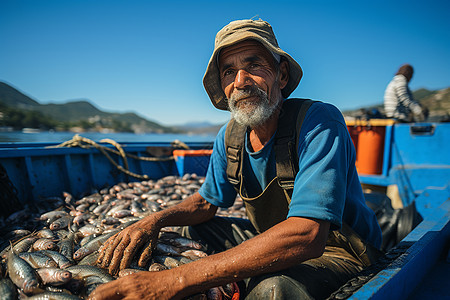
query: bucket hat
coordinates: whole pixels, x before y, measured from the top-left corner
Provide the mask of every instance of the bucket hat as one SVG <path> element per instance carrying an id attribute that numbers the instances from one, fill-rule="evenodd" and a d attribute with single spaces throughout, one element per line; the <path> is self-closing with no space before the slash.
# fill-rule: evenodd
<path id="1" fill-rule="evenodd" d="M 285 58 L 289 64 L 289 80 L 287 84 L 282 90 L 282 95 L 285 99 L 293 92 L 298 85 L 303 74 L 301 67 L 291 56 L 282 50 L 279 46 L 271 26 L 268 22 L 261 20 L 239 20 L 231 22 L 220 30 L 217 34 L 215 40 L 215 45 L 213 53 L 209 61 L 203 80 L 203 84 L 214 106 L 219 109 L 224 110 L 228 110 L 228 102 L 221 86 L 218 62 L 218 56 L 221 50 L 224 48 L 243 41 L 251 39 L 259 42 L 272 53 L 277 54 Z"/>

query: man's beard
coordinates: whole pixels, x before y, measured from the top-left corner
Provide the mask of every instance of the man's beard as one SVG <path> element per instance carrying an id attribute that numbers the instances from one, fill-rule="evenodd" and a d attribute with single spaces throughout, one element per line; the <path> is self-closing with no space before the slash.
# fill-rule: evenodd
<path id="1" fill-rule="evenodd" d="M 257 86 L 253 85 L 246 89 L 239 91 L 231 96 L 228 102 L 232 118 L 236 120 L 239 124 L 253 128 L 263 124 L 272 117 L 274 113 L 279 107 L 281 101 L 270 101 L 268 94 Z M 259 101 L 248 101 L 244 100 L 238 105 L 239 100 L 247 98 L 248 97 L 255 97 L 259 98 Z M 276 85 L 272 87 L 276 89 Z"/>

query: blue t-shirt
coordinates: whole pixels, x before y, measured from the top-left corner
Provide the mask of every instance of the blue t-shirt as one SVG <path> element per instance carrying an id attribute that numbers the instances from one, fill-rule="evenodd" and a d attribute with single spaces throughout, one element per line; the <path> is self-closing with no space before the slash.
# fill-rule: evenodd
<path id="1" fill-rule="evenodd" d="M 381 231 L 374 213 L 365 203 L 364 198 L 355 165 L 355 150 L 342 115 L 338 109 L 333 105 L 320 102 L 315 102 L 308 111 L 299 134 L 298 154 L 299 158 L 299 171 L 296 177 L 291 201 L 287 217 L 299 217 L 314 218 L 331 222 L 332 228 L 340 228 L 343 221 L 353 228 L 361 238 L 378 248 L 381 244 Z M 224 125 L 217 135 L 205 181 L 199 191 L 200 195 L 209 202 L 220 207 L 232 207 L 237 193 L 227 179 L 226 170 L 227 161 L 224 141 L 226 125 Z M 254 197 L 261 193 L 271 180 L 276 176 L 275 155 L 273 148 L 274 137 L 259 151 L 253 152 L 245 140 L 244 166 L 243 170 L 246 181 L 245 185 L 249 197 Z"/>

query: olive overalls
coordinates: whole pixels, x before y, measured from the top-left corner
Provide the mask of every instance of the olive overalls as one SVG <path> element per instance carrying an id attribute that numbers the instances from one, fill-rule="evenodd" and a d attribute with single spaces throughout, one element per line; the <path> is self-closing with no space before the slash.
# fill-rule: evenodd
<path id="1" fill-rule="evenodd" d="M 279 121 L 274 146 L 276 161 L 277 176 L 273 179 L 259 196 L 252 198 L 247 197 L 242 169 L 243 143 L 247 129 L 231 120 L 226 130 L 225 141 L 227 152 L 227 175 L 244 202 L 248 219 L 214 217 L 211 221 L 184 229 L 184 234 L 189 237 L 203 242 L 210 253 L 225 251 L 262 232 L 287 218 L 295 176 L 298 171 L 297 140 L 303 120 L 312 101 L 300 99 L 284 101 Z M 378 250 L 361 240 L 355 232 L 344 223 L 340 230 L 330 230 L 324 253 L 321 257 L 309 260 L 285 270 L 249 278 L 240 285 L 246 299 L 324 299 L 346 282 L 355 274 L 375 261 L 382 254 Z M 295 129 L 291 124 L 298 124 Z"/>

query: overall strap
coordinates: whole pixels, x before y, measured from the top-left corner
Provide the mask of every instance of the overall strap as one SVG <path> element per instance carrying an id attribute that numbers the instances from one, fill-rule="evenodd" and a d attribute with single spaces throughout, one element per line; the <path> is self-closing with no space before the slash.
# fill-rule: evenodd
<path id="1" fill-rule="evenodd" d="M 303 121 L 309 108 L 315 101 L 307 99 L 290 99 L 284 101 L 278 122 L 277 131 L 275 135 L 274 147 L 276 162 L 276 173 L 280 187 L 291 192 L 294 186 L 295 177 L 298 171 L 298 157 L 297 153 L 298 143 L 298 136 L 300 132 Z M 234 186 L 235 190 L 239 193 L 239 184 L 241 177 L 241 173 L 242 157 L 244 149 L 245 134 L 247 130 L 247 126 L 242 126 L 233 119 L 231 119 L 227 126 L 225 134 L 225 144 L 227 159 L 227 168 L 226 172 L 230 183 Z"/>
<path id="2" fill-rule="evenodd" d="M 309 99 L 291 99 L 284 101 L 278 122 L 278 128 L 275 136 L 274 147 L 276 162 L 276 171 L 279 185 L 291 195 L 294 185 L 295 177 L 298 172 L 298 156 L 297 152 L 298 146 L 298 138 L 304 119 L 309 108 L 313 103 L 315 102 Z"/>
<path id="3" fill-rule="evenodd" d="M 241 170 L 241 164 L 243 149 L 245 138 L 245 134 L 247 130 L 247 126 L 242 126 L 233 119 L 231 119 L 228 124 L 226 129 L 225 136 L 225 144 L 227 159 L 227 168 L 226 172 L 228 177 L 229 182 L 233 185 L 236 190 L 239 191 L 240 174 Z"/>

